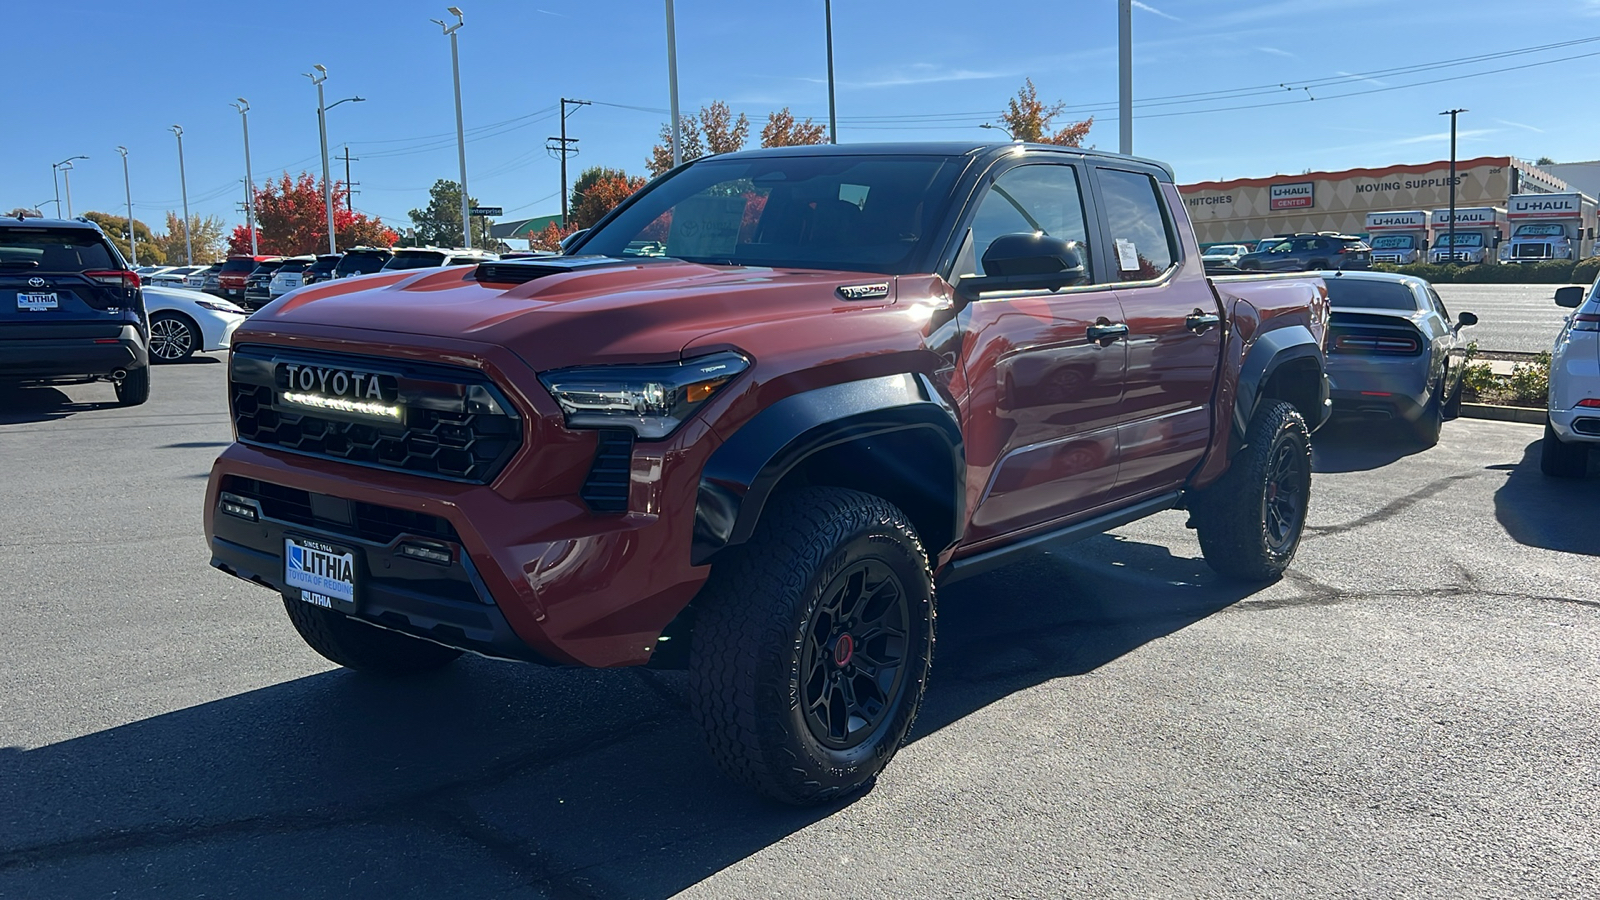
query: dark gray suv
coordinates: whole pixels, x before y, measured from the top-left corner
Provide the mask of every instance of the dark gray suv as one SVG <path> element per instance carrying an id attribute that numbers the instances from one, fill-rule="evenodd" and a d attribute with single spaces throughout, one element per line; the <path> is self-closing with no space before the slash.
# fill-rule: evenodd
<path id="1" fill-rule="evenodd" d="M 1371 247 L 1359 238 L 1345 235 L 1299 234 L 1285 238 L 1266 248 L 1241 256 L 1236 265 L 1239 270 L 1269 272 L 1324 270 L 1358 270 L 1371 268 Z"/>
<path id="2" fill-rule="evenodd" d="M 67 384 L 106 381 L 113 383 L 119 403 L 125 406 L 143 404 L 149 397 L 148 322 L 140 279 L 97 226 L 86 220 L 24 219 L 0 219 L 0 383 Z"/>

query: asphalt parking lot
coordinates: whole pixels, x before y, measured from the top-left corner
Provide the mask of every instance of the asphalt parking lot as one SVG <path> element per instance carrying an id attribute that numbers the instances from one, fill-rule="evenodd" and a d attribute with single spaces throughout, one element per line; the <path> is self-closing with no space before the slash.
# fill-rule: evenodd
<path id="1" fill-rule="evenodd" d="M 1534 353 L 1549 350 L 1569 311 L 1555 305 L 1553 299 L 1557 284 L 1440 284 L 1434 286 L 1453 316 L 1468 310 L 1479 316 L 1480 324 L 1466 330 L 1467 339 L 1477 341 L 1482 350 Z"/>
<path id="2" fill-rule="evenodd" d="M 150 404 L 119 410 L 106 385 L 0 393 L 0 539 L 7 564 L 0 571 L 0 897 L 861 897 L 1579 897 L 1600 893 L 1600 527 L 1600 478 L 1557 484 L 1537 472 L 1539 427 L 1483 421 L 1448 422 L 1440 446 L 1422 453 L 1368 427 L 1319 432 L 1310 531 L 1289 577 L 1263 590 L 1240 589 L 1211 575 L 1181 513 L 1168 513 L 944 591 L 934 681 L 913 738 L 872 793 L 840 807 L 796 811 L 753 799 L 719 778 L 684 710 L 684 678 L 671 672 L 550 670 L 470 659 L 437 675 L 391 683 L 332 668 L 294 636 L 274 595 L 209 569 L 199 513 L 209 462 L 230 439 L 219 359 L 156 370 Z"/>

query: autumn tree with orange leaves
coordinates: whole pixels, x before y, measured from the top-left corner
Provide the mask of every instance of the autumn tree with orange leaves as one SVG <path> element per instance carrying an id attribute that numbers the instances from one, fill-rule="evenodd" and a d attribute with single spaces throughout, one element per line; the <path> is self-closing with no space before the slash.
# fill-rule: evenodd
<path id="1" fill-rule="evenodd" d="M 770 113 L 767 124 L 763 127 L 761 134 L 761 147 L 780 147 L 823 144 L 827 142 L 826 128 L 822 125 L 814 123 L 810 118 L 798 123 L 788 107 L 784 107 L 782 110 Z"/>
<path id="2" fill-rule="evenodd" d="M 1051 132 L 1052 121 L 1066 109 L 1064 101 L 1048 105 L 1040 101 L 1034 83 L 1028 77 L 1016 96 L 1008 101 L 1007 109 L 999 118 L 1014 140 L 1074 147 L 1081 147 L 1093 124 L 1093 118 L 1071 123 L 1059 130 Z"/>

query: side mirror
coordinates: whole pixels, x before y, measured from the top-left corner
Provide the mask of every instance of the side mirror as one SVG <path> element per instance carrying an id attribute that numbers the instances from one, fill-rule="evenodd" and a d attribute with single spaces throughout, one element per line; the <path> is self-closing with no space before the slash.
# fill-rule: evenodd
<path id="1" fill-rule="evenodd" d="M 1016 290 L 1054 290 L 1083 283 L 1088 278 L 1080 243 L 1038 233 L 1014 233 L 999 236 L 987 248 L 982 259 L 985 276 L 964 276 L 957 285 L 962 295 L 972 299 L 985 292 Z"/>
<path id="2" fill-rule="evenodd" d="M 1459 314 L 1457 327 L 1469 327 L 1477 325 L 1479 321 L 1478 317 L 1472 312 L 1464 311 Z"/>
<path id="3" fill-rule="evenodd" d="M 1554 297 L 1556 305 L 1565 308 L 1576 308 L 1582 304 L 1585 287 L 1580 286 L 1565 286 L 1557 289 Z"/>

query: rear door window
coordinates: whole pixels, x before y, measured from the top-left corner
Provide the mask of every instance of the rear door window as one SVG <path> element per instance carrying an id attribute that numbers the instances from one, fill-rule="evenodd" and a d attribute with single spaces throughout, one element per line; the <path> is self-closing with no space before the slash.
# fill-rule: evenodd
<path id="1" fill-rule="evenodd" d="M 1155 179 L 1146 174 L 1120 170 L 1103 168 L 1097 170 L 1101 190 L 1112 264 L 1118 271 L 1117 281 L 1130 282 L 1154 280 L 1171 268 L 1177 260 L 1176 243 L 1168 216 Z"/>
<path id="2" fill-rule="evenodd" d="M 123 263 L 100 234 L 86 229 L 45 229 L 10 227 L 0 229 L 0 271 L 13 272 L 28 271 L 66 273 L 123 268 Z"/>

